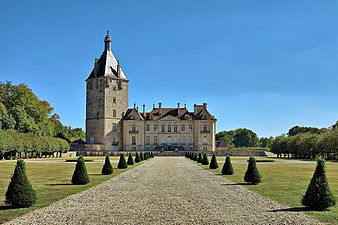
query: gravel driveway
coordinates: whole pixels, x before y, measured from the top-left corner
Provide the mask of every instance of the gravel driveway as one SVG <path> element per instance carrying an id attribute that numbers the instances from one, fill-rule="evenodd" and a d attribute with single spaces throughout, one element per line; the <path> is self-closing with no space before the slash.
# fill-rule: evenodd
<path id="1" fill-rule="evenodd" d="M 182 157 L 157 157 L 102 184 L 83 192 L 68 197 L 55 203 L 48 207 L 40 209 L 9 222 L 8 224 L 320 224 L 317 220 L 298 212 L 283 211 L 286 207 L 261 197 L 245 189 L 241 185 L 236 185 L 218 175 L 212 174 L 191 162 L 187 159 Z"/>

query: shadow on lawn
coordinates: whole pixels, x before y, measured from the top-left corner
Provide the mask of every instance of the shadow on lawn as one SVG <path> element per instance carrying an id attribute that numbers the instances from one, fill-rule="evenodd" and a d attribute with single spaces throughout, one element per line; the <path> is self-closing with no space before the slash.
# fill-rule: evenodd
<path id="1" fill-rule="evenodd" d="M 12 206 L 8 205 L 0 205 L 0 210 L 7 210 L 16 209 Z"/>
<path id="2" fill-rule="evenodd" d="M 317 211 L 329 211 L 327 210 L 314 210 L 307 207 L 303 207 L 305 206 L 301 207 L 297 207 L 287 208 L 272 210 L 269 212 L 302 212 Z"/>
<path id="3" fill-rule="evenodd" d="M 68 186 L 73 185 L 75 184 L 69 183 L 59 183 L 57 184 L 45 184 L 48 186 Z"/>
<path id="4" fill-rule="evenodd" d="M 239 185 L 254 185 L 256 184 L 241 182 L 243 183 L 226 183 L 220 184 L 223 186 Z"/>

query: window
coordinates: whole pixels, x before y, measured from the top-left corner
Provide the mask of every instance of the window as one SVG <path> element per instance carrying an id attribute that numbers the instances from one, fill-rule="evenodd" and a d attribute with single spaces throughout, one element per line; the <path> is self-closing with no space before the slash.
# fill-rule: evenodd
<path id="1" fill-rule="evenodd" d="M 116 103 L 116 97 L 113 97 L 113 103 Z"/>
<path id="2" fill-rule="evenodd" d="M 146 131 L 150 131 L 150 125 L 146 125 Z"/>
<path id="3" fill-rule="evenodd" d="M 158 124 L 154 124 L 154 131 L 157 131 L 158 126 L 156 125 Z"/>
<path id="4" fill-rule="evenodd" d="M 203 125 L 203 132 L 207 132 L 208 128 L 207 130 L 207 125 Z"/>
<path id="5" fill-rule="evenodd" d="M 136 126 L 134 125 L 132 125 L 132 130 L 130 131 L 135 132 L 136 132 Z"/>
<path id="6" fill-rule="evenodd" d="M 161 132 L 165 132 L 165 126 L 163 124 L 161 127 Z"/>
<path id="7" fill-rule="evenodd" d="M 113 110 L 113 117 L 116 117 L 116 110 Z"/>
<path id="8" fill-rule="evenodd" d="M 136 145 L 136 137 L 134 135 L 132 138 L 132 145 Z"/>
<path id="9" fill-rule="evenodd" d="M 177 125 L 174 125 L 174 132 L 177 132 Z"/>
<path id="10" fill-rule="evenodd" d="M 185 136 L 182 136 L 182 144 L 185 145 L 186 144 L 186 140 Z"/>
<path id="11" fill-rule="evenodd" d="M 191 124 L 189 124 L 189 131 L 193 131 L 193 125 Z"/>
<path id="12" fill-rule="evenodd" d="M 168 132 L 171 132 L 171 125 L 169 123 L 168 128 Z"/>
<path id="13" fill-rule="evenodd" d="M 117 130 L 116 123 L 113 123 L 112 128 L 113 131 L 116 131 Z"/>
<path id="14" fill-rule="evenodd" d="M 148 136 L 146 136 L 145 144 L 148 145 L 150 145 L 150 137 Z"/>
<path id="15" fill-rule="evenodd" d="M 203 147 L 203 151 L 207 151 L 207 147 Z"/>
<path id="16" fill-rule="evenodd" d="M 116 91 L 116 87 L 114 85 L 113 90 L 114 91 Z"/>
<path id="17" fill-rule="evenodd" d="M 158 137 L 156 136 L 154 136 L 154 145 L 157 145 L 158 143 Z"/>
<path id="18" fill-rule="evenodd" d="M 136 147 L 132 147 L 132 151 L 136 151 Z"/>
<path id="19" fill-rule="evenodd" d="M 181 131 L 184 132 L 185 131 L 185 127 L 184 123 L 181 127 Z"/>
<path id="20" fill-rule="evenodd" d="M 189 144 L 193 144 L 193 137 L 191 136 L 189 136 Z"/>

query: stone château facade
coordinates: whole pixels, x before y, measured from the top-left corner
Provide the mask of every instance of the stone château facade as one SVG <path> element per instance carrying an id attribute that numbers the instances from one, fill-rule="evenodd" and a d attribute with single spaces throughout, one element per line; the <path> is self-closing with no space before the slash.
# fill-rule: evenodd
<path id="1" fill-rule="evenodd" d="M 128 80 L 121 67 L 119 62 L 111 51 L 111 38 L 108 31 L 104 40 L 105 48 L 99 59 L 95 59 L 94 67 L 86 81 L 86 134 L 87 144 L 83 150 L 122 150 L 126 151 L 135 150 L 208 150 L 215 151 L 215 132 L 216 120 L 207 109 L 207 104 L 197 105 L 195 103 L 193 112 L 189 112 L 184 104 L 182 108 L 179 103 L 173 108 L 164 108 L 160 102 L 157 108 L 153 105 L 151 112 L 146 112 L 146 108 L 144 104 L 141 113 L 134 103 L 134 108 L 128 109 Z"/>

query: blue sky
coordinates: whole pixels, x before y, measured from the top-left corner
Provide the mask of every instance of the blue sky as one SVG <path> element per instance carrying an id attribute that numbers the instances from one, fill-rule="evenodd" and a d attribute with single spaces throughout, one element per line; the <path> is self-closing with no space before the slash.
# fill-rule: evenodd
<path id="1" fill-rule="evenodd" d="M 137 0 L 115 1 L 68 1 L 64 0 L 36 1 L 1 1 L 0 25 L 1 29 L 0 42 L 0 81 L 11 80 L 14 84 L 25 83 L 42 99 L 47 100 L 61 117 L 62 122 L 73 127 L 84 127 L 85 115 L 85 80 L 92 69 L 95 57 L 99 57 L 104 49 L 103 40 L 109 23 L 112 40 L 112 49 L 130 81 L 129 88 L 129 106 L 146 104 L 149 110 L 154 103 L 162 102 L 164 107 L 176 107 L 177 102 L 186 103 L 189 109 L 196 103 L 208 102 L 208 110 L 217 117 L 217 131 L 244 128 L 252 129 L 260 136 L 275 136 L 286 132 L 294 125 L 304 126 L 327 127 L 338 121 L 338 12 L 338 1 L 246 1 L 242 0 L 184 1 Z"/>

